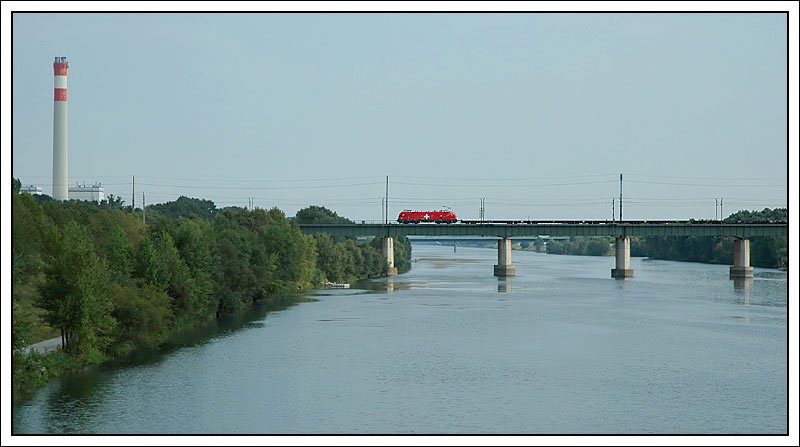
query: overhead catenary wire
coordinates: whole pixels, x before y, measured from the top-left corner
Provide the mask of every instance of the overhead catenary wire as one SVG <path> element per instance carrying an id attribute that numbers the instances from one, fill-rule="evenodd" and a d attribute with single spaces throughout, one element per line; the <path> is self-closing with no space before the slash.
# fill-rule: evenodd
<path id="1" fill-rule="evenodd" d="M 303 183 L 328 181 L 332 182 L 339 181 L 348 181 L 372 179 L 381 184 L 383 179 L 381 176 L 365 176 L 349 177 L 327 178 L 305 178 L 277 179 L 273 178 L 265 179 L 214 178 L 193 178 L 171 177 L 143 176 L 139 176 L 144 178 L 168 180 L 187 181 L 213 182 L 228 183 L 234 182 L 249 183 L 296 183 L 305 182 Z"/>
<path id="2" fill-rule="evenodd" d="M 212 189 L 235 190 L 283 190 L 306 189 L 324 189 L 344 187 L 350 187 L 383 184 L 383 182 L 374 182 L 370 183 L 363 183 L 339 185 L 325 185 L 303 186 L 268 187 L 248 186 L 216 186 L 194 185 L 157 184 L 155 183 L 140 183 L 140 185 L 160 187 L 181 188 Z"/>
<path id="3" fill-rule="evenodd" d="M 447 180 L 483 181 L 503 181 L 501 182 L 516 181 L 543 180 L 553 180 L 577 178 L 604 177 L 609 177 L 617 174 L 610 173 L 612 174 L 593 174 L 570 176 L 542 177 L 524 177 L 512 178 L 508 177 L 494 178 L 462 177 L 447 177 L 435 176 L 436 179 Z M 397 175 L 392 177 L 395 178 L 424 179 L 429 179 L 433 176 L 409 176 Z"/>
<path id="4" fill-rule="evenodd" d="M 665 185 L 678 186 L 689 186 L 712 187 L 781 187 L 785 188 L 787 184 L 743 184 L 739 183 L 733 184 L 701 184 L 681 182 L 680 183 L 670 182 L 644 181 L 638 180 L 626 180 L 630 183 L 651 184 Z"/>
<path id="5" fill-rule="evenodd" d="M 582 185 L 590 184 L 611 183 L 616 181 L 614 180 L 603 180 L 599 181 L 577 182 L 562 183 L 532 184 L 512 184 L 508 183 L 498 184 L 451 184 L 429 183 L 397 182 L 393 182 L 393 184 L 401 185 L 418 186 L 447 187 L 466 187 L 489 188 L 510 188 L 533 187 L 546 187 L 559 186 Z"/>
<path id="6" fill-rule="evenodd" d="M 627 173 L 625 174 L 629 176 L 651 178 L 686 179 L 722 180 L 751 181 L 766 181 L 775 180 L 775 176 L 769 177 L 711 177 L 703 175 L 699 177 L 697 176 L 671 176 L 647 174 Z"/>
<path id="7" fill-rule="evenodd" d="M 244 179 L 236 177 L 187 177 L 139 175 L 140 178 L 183 181 L 217 182 L 228 183 L 232 182 L 251 183 L 291 183 L 329 181 L 348 181 L 370 179 L 381 181 L 386 177 L 378 175 L 367 176 L 296 178 L 274 178 Z M 394 175 L 393 178 L 410 179 L 429 179 L 434 178 L 443 180 L 482 181 L 496 181 L 501 182 L 522 181 L 554 180 L 605 177 L 611 179 L 617 177 L 619 173 L 603 173 L 566 176 L 531 177 L 508 177 L 488 178 L 471 176 L 467 177 L 418 176 L 400 175 Z M 730 180 L 740 182 L 753 182 L 774 181 L 776 177 L 710 177 L 705 175 L 701 176 L 677 176 L 631 173 L 624 174 L 629 177 L 649 179 L 680 179 L 713 180 Z M 131 179 L 132 174 L 118 175 L 73 175 L 69 179 L 83 179 L 87 180 L 113 178 Z M 17 174 L 16 178 L 37 179 L 52 179 L 51 175 L 35 175 Z M 629 181 L 644 181 L 635 179 Z"/>
<path id="8" fill-rule="evenodd" d="M 173 176 L 159 176 L 137 175 L 138 177 L 152 179 L 182 181 L 217 182 L 226 183 L 234 182 L 253 183 L 288 183 L 307 182 L 330 181 L 348 181 L 370 179 L 377 181 L 383 181 L 383 176 L 360 176 L 327 178 L 297 178 L 295 177 L 287 179 L 268 178 L 256 179 L 227 178 L 223 177 L 207 178 L 172 177 Z M 70 179 L 91 179 L 114 178 L 122 178 L 129 179 L 132 175 L 70 175 Z M 40 176 L 16 175 L 17 178 L 51 179 L 51 176 Z"/>

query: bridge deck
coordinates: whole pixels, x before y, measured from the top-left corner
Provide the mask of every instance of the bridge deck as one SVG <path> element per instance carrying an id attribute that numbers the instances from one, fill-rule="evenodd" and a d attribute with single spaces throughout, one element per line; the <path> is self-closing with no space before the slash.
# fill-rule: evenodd
<path id="1" fill-rule="evenodd" d="M 324 233 L 334 236 L 348 236 L 352 237 L 365 236 L 468 236 L 493 237 L 546 236 L 729 236 L 741 238 L 761 236 L 788 236 L 788 223 L 731 224 L 727 223 L 693 223 L 684 221 L 636 222 L 593 222 L 586 223 L 565 223 L 559 222 L 537 223 L 473 223 L 439 224 L 303 224 L 298 226 L 303 233 L 310 234 Z"/>

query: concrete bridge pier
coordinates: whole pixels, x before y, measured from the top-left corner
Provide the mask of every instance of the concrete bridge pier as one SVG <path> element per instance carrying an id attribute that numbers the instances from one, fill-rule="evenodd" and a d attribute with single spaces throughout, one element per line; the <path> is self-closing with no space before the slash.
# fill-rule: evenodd
<path id="1" fill-rule="evenodd" d="M 633 278 L 634 270 L 630 268 L 630 237 L 622 237 L 617 237 L 615 241 L 616 268 L 611 270 L 611 277 L 618 279 Z"/>
<path id="2" fill-rule="evenodd" d="M 387 276 L 396 276 L 398 272 L 394 264 L 394 253 L 393 238 L 389 237 L 384 237 L 381 241 L 381 248 L 382 254 L 385 258 L 387 262 L 388 269 Z"/>
<path id="3" fill-rule="evenodd" d="M 743 278 L 753 278 L 753 267 L 750 266 L 750 255 L 749 240 L 745 239 L 736 239 L 734 242 L 734 265 L 730 269 L 730 279 Z"/>
<path id="4" fill-rule="evenodd" d="M 516 268 L 512 263 L 512 255 L 511 240 L 504 237 L 498 241 L 498 264 L 494 266 L 494 276 L 503 277 L 512 277 L 516 275 Z"/>

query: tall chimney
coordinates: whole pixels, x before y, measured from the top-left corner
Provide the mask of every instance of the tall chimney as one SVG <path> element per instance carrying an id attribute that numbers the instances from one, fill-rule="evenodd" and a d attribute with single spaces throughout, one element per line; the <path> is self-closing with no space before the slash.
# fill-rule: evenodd
<path id="1" fill-rule="evenodd" d="M 68 167 L 67 163 L 68 153 L 67 103 L 67 77 L 68 63 L 66 57 L 55 57 L 54 68 L 54 110 L 53 133 L 53 198 L 57 200 L 68 200 Z"/>

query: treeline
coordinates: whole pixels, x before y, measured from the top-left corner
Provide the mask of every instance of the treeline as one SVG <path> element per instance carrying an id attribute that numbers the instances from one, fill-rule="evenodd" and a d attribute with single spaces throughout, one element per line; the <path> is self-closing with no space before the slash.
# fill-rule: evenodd
<path id="1" fill-rule="evenodd" d="M 19 194 L 20 182 L 14 178 L 12 240 L 13 295 L 12 342 L 14 350 L 14 395 L 15 401 L 63 370 L 101 362 L 138 348 L 158 346 L 174 328 L 203 322 L 225 313 L 234 313 L 258 300 L 268 300 L 293 291 L 308 289 L 328 281 L 349 281 L 386 274 L 386 262 L 380 255 L 380 241 L 359 245 L 355 240 L 303 235 L 292 221 L 310 213 L 303 209 L 291 220 L 279 209 L 216 208 L 212 202 L 182 197 L 174 202 L 146 207 L 147 224 L 118 198 L 112 197 L 100 204 L 83 201 L 55 201 L 46 196 Z M 20 349 L 36 341 L 61 335 L 63 351 L 49 356 L 24 355 Z M 405 250 L 404 240 L 395 242 L 397 265 L 409 264 L 410 246 Z M 320 207 L 312 207 L 314 213 L 338 217 L 335 213 Z"/>
<path id="2" fill-rule="evenodd" d="M 605 256 L 613 254 L 612 246 L 614 239 L 610 237 L 594 237 L 572 236 L 568 241 L 549 240 L 546 245 L 546 252 L 549 254 L 562 254 L 592 256 Z M 538 240 L 535 242 L 542 244 Z M 536 251 L 541 251 L 543 248 Z"/>
<path id="3" fill-rule="evenodd" d="M 631 256 L 641 256 L 655 259 L 722 264 L 733 264 L 733 248 L 735 237 L 710 237 L 681 236 L 683 237 L 654 237 L 632 238 L 631 243 Z M 750 242 L 750 265 L 755 267 L 774 268 L 788 268 L 788 248 L 787 237 L 763 236 L 748 238 Z M 732 214 L 722 221 L 726 223 L 755 223 L 788 222 L 788 210 L 784 208 L 771 209 L 766 208 L 761 211 L 740 211 Z"/>

